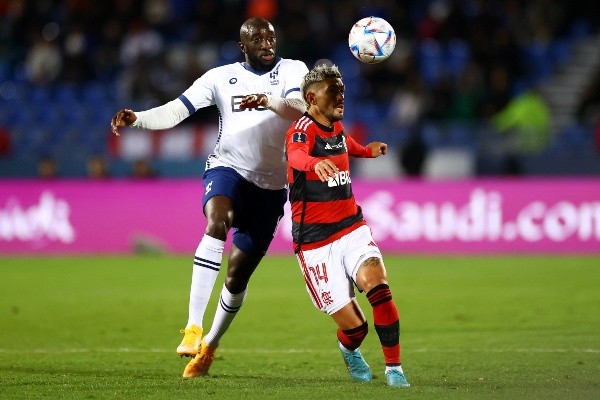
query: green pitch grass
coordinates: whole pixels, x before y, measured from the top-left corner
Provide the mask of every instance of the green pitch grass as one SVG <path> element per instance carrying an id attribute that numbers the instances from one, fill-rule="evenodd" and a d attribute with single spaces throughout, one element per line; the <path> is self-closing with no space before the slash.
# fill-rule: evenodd
<path id="1" fill-rule="evenodd" d="M 387 388 L 383 371 L 383 358 L 372 323 L 371 312 L 362 294 L 359 298 L 372 327 L 361 349 L 373 369 L 374 381 L 366 384 L 351 383 L 336 347 L 335 328 L 330 318 L 316 311 L 308 298 L 294 257 L 267 257 L 253 278 L 246 303 L 222 343 L 209 377 L 185 380 L 180 377 L 187 360 L 177 357 L 174 351 L 182 336 L 177 331 L 185 325 L 191 272 L 191 257 L 151 256 L 144 257 L 56 258 L 0 258 L 0 399 L 302 399 L 600 399 L 600 257 L 386 257 L 389 279 L 401 316 L 402 362 L 412 387 L 408 389 Z M 209 326 L 223 279 L 219 278 L 204 323 Z"/>

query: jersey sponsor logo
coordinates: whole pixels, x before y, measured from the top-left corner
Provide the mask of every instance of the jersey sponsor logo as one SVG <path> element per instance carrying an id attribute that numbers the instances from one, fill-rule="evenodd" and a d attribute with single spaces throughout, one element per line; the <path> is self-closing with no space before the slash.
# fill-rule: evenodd
<path id="1" fill-rule="evenodd" d="M 233 85 L 233 84 L 237 83 L 237 81 L 238 79 L 234 77 L 235 78 L 231 78 L 229 81 L 229 83 Z"/>
<path id="2" fill-rule="evenodd" d="M 348 171 L 340 171 L 333 176 L 329 177 L 328 182 L 328 187 L 336 187 L 344 185 L 349 184 L 351 183 L 350 172 Z"/>
<path id="3" fill-rule="evenodd" d="M 335 144 L 331 144 L 328 142 L 327 141 L 324 147 L 325 150 L 338 150 L 343 149 L 347 151 L 346 142 L 345 138 L 346 137 L 342 136 L 342 140 L 339 143 Z"/>
<path id="4" fill-rule="evenodd" d="M 245 96 L 246 95 L 235 95 L 231 97 L 231 108 L 232 112 L 256 111 L 263 111 L 267 110 L 265 107 L 261 106 L 254 108 L 244 109 L 240 109 L 240 105 L 241 101 Z"/>
<path id="5" fill-rule="evenodd" d="M 339 143 L 334 145 L 327 143 L 326 142 L 325 149 L 330 150 L 340 149 L 343 148 L 344 143 L 342 142 Z"/>
<path id="6" fill-rule="evenodd" d="M 294 133 L 292 138 L 293 142 L 306 143 L 307 139 L 307 137 L 306 133 L 302 132 L 296 132 Z"/>
<path id="7" fill-rule="evenodd" d="M 211 181 L 206 185 L 205 194 L 207 194 L 211 191 L 212 187 L 213 181 Z"/>

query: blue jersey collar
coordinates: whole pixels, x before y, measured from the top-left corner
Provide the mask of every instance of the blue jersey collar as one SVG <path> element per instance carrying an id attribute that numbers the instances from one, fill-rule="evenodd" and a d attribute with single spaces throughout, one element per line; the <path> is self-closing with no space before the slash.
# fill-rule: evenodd
<path id="1" fill-rule="evenodd" d="M 247 70 L 257 75 L 263 75 L 263 74 L 271 72 L 274 67 L 280 62 L 282 58 L 278 56 L 276 56 L 274 64 L 273 62 L 273 67 L 271 70 L 265 71 L 260 71 L 253 68 L 246 62 L 242 62 L 241 65 Z"/>

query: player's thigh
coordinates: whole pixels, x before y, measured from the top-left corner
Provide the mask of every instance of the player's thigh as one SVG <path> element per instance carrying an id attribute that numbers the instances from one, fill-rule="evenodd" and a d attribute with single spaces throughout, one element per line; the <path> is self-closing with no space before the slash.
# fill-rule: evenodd
<path id="1" fill-rule="evenodd" d="M 240 250 L 252 256 L 264 256 L 274 236 L 279 223 L 284 213 L 284 205 L 287 198 L 287 194 L 285 189 L 277 190 L 270 190 L 262 189 L 250 184 L 247 184 L 242 194 L 244 201 L 243 211 L 236 216 L 236 220 L 233 241 Z"/>
<path id="2" fill-rule="evenodd" d="M 217 196 L 224 196 L 230 200 L 234 214 L 238 214 L 243 206 L 242 199 L 243 199 L 242 192 L 245 181 L 235 170 L 225 167 L 215 167 L 205 171 L 203 178 L 204 191 L 203 198 L 203 210 L 206 216 L 206 206 L 209 201 Z"/>
<path id="3" fill-rule="evenodd" d="M 366 224 L 362 226 L 346 235 L 342 238 L 346 250 L 343 255 L 343 261 L 345 272 L 357 285 L 358 289 L 362 292 L 365 286 L 359 283 L 364 280 L 357 278 L 358 271 L 366 260 L 373 257 L 380 259 L 381 268 L 368 272 L 370 274 L 382 274 L 385 278 L 385 271 L 383 267 L 382 255 L 380 250 L 374 241 L 370 229 Z"/>
<path id="4" fill-rule="evenodd" d="M 305 250 L 301 251 L 296 254 L 300 268 L 304 278 L 307 291 L 315 307 L 320 310 L 330 315 L 334 314 L 348 304 L 355 296 L 353 283 L 347 275 L 342 263 L 342 258 L 335 246 L 339 242 L 336 241 L 328 245 L 312 250 Z"/>

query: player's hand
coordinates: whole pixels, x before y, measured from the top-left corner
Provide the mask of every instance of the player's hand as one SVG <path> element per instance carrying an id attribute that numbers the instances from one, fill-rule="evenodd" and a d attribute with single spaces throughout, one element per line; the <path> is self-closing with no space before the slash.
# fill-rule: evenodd
<path id="1" fill-rule="evenodd" d="M 339 169 L 337 167 L 330 159 L 325 159 L 318 162 L 315 166 L 315 172 L 319 177 L 322 182 L 326 182 L 329 178 L 334 176 L 338 173 Z"/>
<path id="2" fill-rule="evenodd" d="M 373 157 L 374 158 L 376 158 L 387 153 L 387 144 L 380 142 L 372 142 L 367 145 L 367 147 L 371 149 Z"/>
<path id="3" fill-rule="evenodd" d="M 135 114 L 132 110 L 128 109 L 122 109 L 113 116 L 111 120 L 111 129 L 113 133 L 117 136 L 119 136 L 118 127 L 129 126 L 138 119 Z"/>
<path id="4" fill-rule="evenodd" d="M 249 109 L 256 108 L 260 106 L 266 107 L 268 100 L 267 95 L 262 93 L 256 93 L 258 94 L 253 94 L 245 96 L 242 100 L 240 104 L 240 109 Z"/>

